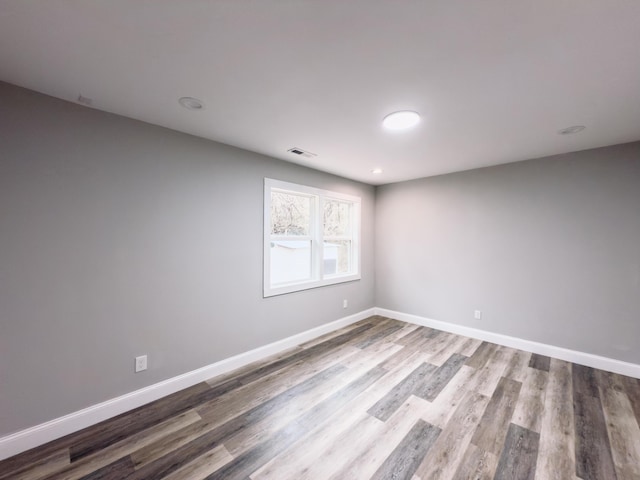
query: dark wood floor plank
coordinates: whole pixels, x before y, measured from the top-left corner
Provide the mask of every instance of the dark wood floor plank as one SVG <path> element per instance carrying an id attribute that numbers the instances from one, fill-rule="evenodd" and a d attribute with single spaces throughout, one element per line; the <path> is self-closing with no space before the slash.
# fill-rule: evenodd
<path id="1" fill-rule="evenodd" d="M 467 365 L 473 368 L 479 369 L 485 366 L 485 365 L 494 354 L 499 345 L 487 342 L 483 342 L 476 350 L 472 356 L 466 361 L 466 365 Z"/>
<path id="2" fill-rule="evenodd" d="M 495 475 L 494 480 L 534 480 L 537 460 L 539 439 L 539 434 L 528 429 L 519 426 L 512 423 L 509 428 L 502 451 Z"/>
<path id="3" fill-rule="evenodd" d="M 386 395 L 368 410 L 369 414 L 385 422 L 406 400 L 418 387 L 427 381 L 427 380 L 436 369 L 434 365 L 423 363 L 414 370 Z"/>
<path id="4" fill-rule="evenodd" d="M 70 461 L 68 448 L 64 448 L 49 455 L 44 455 L 31 461 L 20 464 L 13 464 L 13 466 L 7 464 L 6 469 L 0 461 L 0 480 L 20 480 L 34 478 L 40 478 L 62 469 L 69 465 Z"/>
<path id="5" fill-rule="evenodd" d="M 81 456 L 89 454 L 165 420 L 170 416 L 177 415 L 189 409 L 185 406 L 198 401 L 201 395 L 209 393 L 212 388 L 204 381 L 193 386 L 162 398 L 92 426 L 17 455 L 1 462 L 2 472 L 15 472 L 16 466 L 32 464 L 40 458 L 53 454 L 63 448 L 68 448 L 75 446 L 76 452 L 75 456 L 69 456 L 75 461 Z"/>
<path id="6" fill-rule="evenodd" d="M 595 372 L 593 368 L 576 364 L 572 364 L 572 373 L 573 391 L 585 395 L 593 397 L 597 397 L 599 396 L 597 380 L 595 374 Z"/>
<path id="7" fill-rule="evenodd" d="M 529 367 L 548 372 L 550 367 L 550 357 L 537 354 L 533 353 L 529 363 Z"/>
<path id="8" fill-rule="evenodd" d="M 499 455 L 502 449 L 512 415 L 516 405 L 521 387 L 521 383 L 502 377 L 499 382 L 480 422 L 472 438 L 471 442 L 483 450 L 494 454 Z"/>
<path id="9" fill-rule="evenodd" d="M 176 393 L 96 425 L 90 428 L 82 438 L 75 441 L 70 448 L 71 461 L 74 462 L 83 457 L 91 454 L 161 422 L 169 417 L 178 415 L 197 406 L 206 401 L 232 389 L 237 388 L 240 384 L 235 380 L 230 380 L 213 388 L 204 382 L 193 387 Z"/>
<path id="10" fill-rule="evenodd" d="M 613 461 L 608 434 L 601 403 L 599 396 L 594 396 L 574 391 L 574 409 L 576 441 L 575 445 L 576 465 L 576 474 L 584 480 L 615 480 L 617 477 Z"/>
<path id="11" fill-rule="evenodd" d="M 425 455 L 438 437 L 441 432 L 439 428 L 421 420 L 419 420 L 373 475 L 370 480 L 407 479 L 411 478 L 422 461 Z"/>
<path id="12" fill-rule="evenodd" d="M 89 474 L 80 478 L 80 480 L 109 480 L 124 479 L 134 471 L 133 463 L 129 457 L 123 457 L 123 458 Z"/>
<path id="13" fill-rule="evenodd" d="M 417 396 L 426 400 L 431 401 L 435 399 L 457 373 L 468 358 L 456 353 L 451 355 L 447 361 L 441 366 L 436 369 L 426 382 L 422 383 L 417 383 L 412 393 Z"/>
<path id="14" fill-rule="evenodd" d="M 356 347 L 364 349 L 377 342 L 387 337 L 396 332 L 402 328 L 402 326 L 397 324 L 389 324 L 385 328 L 378 330 L 375 334 L 371 335 L 359 342 L 355 343 Z"/>

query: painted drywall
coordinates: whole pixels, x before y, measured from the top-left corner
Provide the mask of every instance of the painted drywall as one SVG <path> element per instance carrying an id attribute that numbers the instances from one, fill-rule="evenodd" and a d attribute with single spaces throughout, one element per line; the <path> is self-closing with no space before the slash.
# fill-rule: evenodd
<path id="1" fill-rule="evenodd" d="M 640 143 L 633 143 L 388 185 L 377 188 L 376 197 L 376 303 L 379 307 L 635 363 L 640 363 L 640 167 Z M 475 309 L 482 311 L 482 320 L 474 320 Z"/>
<path id="2" fill-rule="evenodd" d="M 374 306 L 373 252 L 374 188 L 317 171 L 118 116 L 108 114 L 0 83 L 0 437 L 312 328 Z M 263 177 L 274 178 L 360 196 L 362 200 L 362 280 L 264 299 L 262 295 Z M 134 356 L 148 354 L 149 371 L 133 374 Z M 182 110 L 176 103 L 176 115 L 199 115 Z M 342 309 L 342 299 L 349 299 L 349 309 Z"/>

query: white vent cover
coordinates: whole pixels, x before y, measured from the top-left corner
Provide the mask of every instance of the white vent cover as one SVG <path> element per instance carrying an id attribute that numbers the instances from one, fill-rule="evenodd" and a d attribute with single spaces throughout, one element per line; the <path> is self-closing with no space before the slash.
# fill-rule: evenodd
<path id="1" fill-rule="evenodd" d="M 318 155 L 311 152 L 306 151 L 296 147 L 293 147 L 288 150 L 290 153 L 307 158 L 313 158 L 317 156 Z"/>

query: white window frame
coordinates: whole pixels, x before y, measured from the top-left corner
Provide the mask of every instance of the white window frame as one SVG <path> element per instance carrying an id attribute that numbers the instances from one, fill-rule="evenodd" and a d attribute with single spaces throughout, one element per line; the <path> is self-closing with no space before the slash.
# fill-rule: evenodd
<path id="1" fill-rule="evenodd" d="M 321 189 L 273 179 L 264 178 L 264 219 L 263 294 L 264 298 L 324 286 L 353 281 L 361 279 L 360 267 L 361 263 L 360 239 L 361 229 L 361 198 L 355 196 Z M 311 240 L 311 279 L 303 280 L 275 286 L 271 286 L 271 243 L 274 239 L 271 234 L 271 190 L 278 190 L 312 197 L 318 200 L 312 201 L 311 214 L 311 230 L 308 236 L 285 237 L 281 235 L 275 238 L 281 240 Z M 343 238 L 352 241 L 350 272 L 342 274 L 325 275 L 323 258 L 324 232 L 323 220 L 324 204 L 328 200 L 346 201 L 352 204 L 351 213 L 352 236 Z M 339 237 L 331 237 L 330 240 L 339 240 Z"/>

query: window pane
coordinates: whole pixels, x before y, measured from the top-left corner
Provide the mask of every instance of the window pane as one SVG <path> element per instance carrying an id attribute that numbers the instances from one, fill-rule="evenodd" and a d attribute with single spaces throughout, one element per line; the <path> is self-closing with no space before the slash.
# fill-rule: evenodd
<path id="1" fill-rule="evenodd" d="M 271 261 L 270 268 L 271 283 L 274 285 L 307 280 L 311 279 L 311 241 L 271 241 L 270 257 Z"/>
<path id="2" fill-rule="evenodd" d="M 309 235 L 310 227 L 311 198 L 307 196 L 271 191 L 271 235 Z"/>
<path id="3" fill-rule="evenodd" d="M 324 242 L 323 247 L 324 274 L 326 275 L 343 274 L 348 274 L 351 270 L 351 241 L 347 240 L 342 241 L 330 241 Z"/>
<path id="4" fill-rule="evenodd" d="M 351 204 L 347 202 L 343 202 L 334 200 L 327 200 L 324 204 L 324 236 L 330 237 L 335 236 L 351 236 Z"/>

